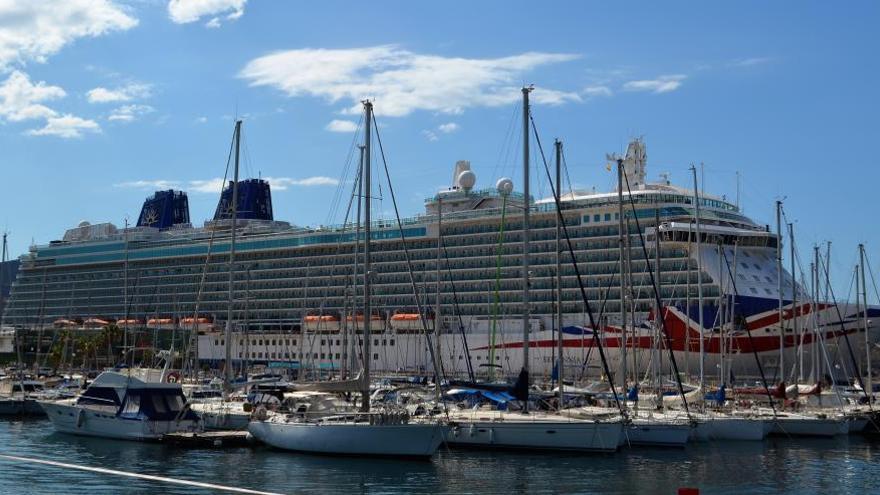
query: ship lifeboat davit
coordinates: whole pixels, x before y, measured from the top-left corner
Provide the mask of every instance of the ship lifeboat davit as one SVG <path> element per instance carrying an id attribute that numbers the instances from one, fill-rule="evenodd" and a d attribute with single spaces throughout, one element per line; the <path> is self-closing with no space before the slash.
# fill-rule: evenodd
<path id="1" fill-rule="evenodd" d="M 304 317 L 304 324 L 307 331 L 323 333 L 335 333 L 340 331 L 341 325 L 341 320 L 339 316 L 330 314 L 312 314 Z"/>
<path id="2" fill-rule="evenodd" d="M 412 333 L 424 331 L 421 315 L 416 312 L 397 311 L 390 317 L 390 325 L 393 330 L 399 333 Z M 428 313 L 426 316 L 426 320 L 433 321 L 434 317 L 434 313 Z M 433 324 L 428 324 L 428 330 L 433 329 Z"/>

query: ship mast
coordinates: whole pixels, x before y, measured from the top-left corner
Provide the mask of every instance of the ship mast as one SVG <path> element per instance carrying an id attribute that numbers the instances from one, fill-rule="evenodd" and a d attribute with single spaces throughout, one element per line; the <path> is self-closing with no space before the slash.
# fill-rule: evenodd
<path id="1" fill-rule="evenodd" d="M 232 357 L 232 327 L 234 296 L 234 287 L 236 243 L 239 170 L 241 120 L 237 120 L 235 124 L 235 137 L 234 176 L 232 185 L 231 214 L 231 230 L 230 253 L 228 268 L 229 276 L 228 295 L 227 316 L 224 335 L 225 343 L 225 370 L 224 391 L 228 394 L 231 390 L 231 384 L 234 378 L 233 367 L 231 363 Z"/>
<path id="2" fill-rule="evenodd" d="M 364 244 L 363 313 L 363 372 L 362 409 L 365 413 L 370 411 L 370 372 L 372 356 L 371 351 L 371 279 L 372 275 L 371 266 L 371 138 L 373 103 L 366 99 L 363 103 L 365 111 L 365 129 L 363 153 L 363 171 L 364 231 L 365 240 Z"/>
<path id="3" fill-rule="evenodd" d="M 522 372 L 525 377 L 525 387 L 527 392 L 530 381 L 529 376 L 530 319 L 529 264 L 530 238 L 530 196 L 529 181 L 530 177 L 529 156 L 529 119 L 530 115 L 529 94 L 534 88 L 530 86 L 522 88 L 523 102 L 523 183 L 524 202 L 523 213 L 523 251 L 522 255 L 523 297 L 523 363 Z M 523 407 L 523 413 L 529 413 L 528 397 L 526 397 Z"/>

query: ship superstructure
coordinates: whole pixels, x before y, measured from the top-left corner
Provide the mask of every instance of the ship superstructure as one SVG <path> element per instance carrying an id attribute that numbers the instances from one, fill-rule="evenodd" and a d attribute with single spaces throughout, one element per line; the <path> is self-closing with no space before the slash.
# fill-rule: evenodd
<path id="1" fill-rule="evenodd" d="M 537 200 L 499 188 L 475 189 L 476 177 L 468 162 L 458 162 L 451 187 L 425 200 L 425 214 L 403 219 L 401 229 L 394 220 L 373 222 L 373 368 L 379 370 L 420 370 L 430 366 L 415 297 L 431 312 L 428 331 L 436 331 L 446 372 L 463 372 L 468 354 L 475 369 L 519 372 L 523 333 L 521 211 L 527 203 L 531 213 L 531 291 L 532 373 L 549 373 L 553 363 L 556 262 L 556 207 L 552 198 Z M 655 235 L 660 234 L 660 294 L 678 355 L 695 363 L 698 329 L 698 284 L 702 284 L 703 314 L 710 364 L 721 343 L 711 341 L 726 320 L 727 355 L 741 371 L 753 370 L 755 359 L 739 340 L 745 330 L 760 338 L 756 349 L 769 368 L 776 362 L 779 348 L 779 299 L 784 302 L 783 323 L 796 316 L 804 329 L 818 321 L 822 332 L 806 339 L 792 334 L 786 345 L 793 357 L 797 344 L 859 331 L 855 307 L 814 302 L 802 294 L 792 313 L 792 278 L 776 267 L 777 234 L 743 215 L 737 206 L 722 198 L 699 194 L 702 270 L 697 267 L 694 191 L 662 181 L 647 182 L 645 142 L 632 140 L 622 165 L 631 191 L 623 191 L 632 288 L 626 296 L 634 315 L 628 346 L 650 345 L 651 317 L 656 311 L 649 273 L 655 270 Z M 215 364 L 224 358 L 226 341 L 221 332 L 228 305 L 229 190 L 227 186 L 213 219 L 199 229 L 190 225 L 185 194 L 168 190 L 148 199 L 136 227 L 125 230 L 108 223 L 93 225 L 85 222 L 48 245 L 33 247 L 23 260 L 3 321 L 18 328 L 51 328 L 56 321 L 79 324 L 95 317 L 107 322 L 122 319 L 164 329 L 198 320 L 198 358 Z M 357 313 L 356 255 L 358 232 L 353 224 L 331 227 L 298 227 L 273 219 L 269 186 L 264 180 L 240 181 L 234 320 L 233 359 L 258 363 L 283 362 L 336 370 L 354 357 L 357 338 L 343 339 L 346 329 L 356 330 L 365 315 Z M 593 311 L 602 317 L 600 331 L 613 359 L 621 341 L 612 337 L 620 328 L 619 194 L 570 191 L 561 196 L 563 215 Z M 565 251 L 562 260 L 562 304 L 567 360 L 586 370 L 596 371 L 592 340 L 573 267 Z M 418 296 L 414 296 L 403 247 L 407 246 Z M 507 210 L 502 234 L 502 205 Z M 650 260 L 643 256 L 643 238 Z"/>

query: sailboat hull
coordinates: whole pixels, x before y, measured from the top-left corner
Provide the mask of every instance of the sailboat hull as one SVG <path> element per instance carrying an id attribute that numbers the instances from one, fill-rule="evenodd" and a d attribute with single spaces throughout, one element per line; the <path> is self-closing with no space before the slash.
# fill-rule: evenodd
<path id="1" fill-rule="evenodd" d="M 597 422 L 560 419 L 555 421 L 529 420 L 527 416 L 521 419 L 491 417 L 481 418 L 481 414 L 475 415 L 451 416 L 452 426 L 447 442 L 451 445 L 463 447 L 574 451 L 614 452 L 618 449 L 622 433 L 622 425 L 618 422 Z"/>
<path id="2" fill-rule="evenodd" d="M 431 457 L 436 451 L 444 438 L 444 428 L 438 424 L 422 424 L 416 423 L 378 426 L 365 423 L 343 423 L 287 422 L 267 420 L 268 421 L 251 421 L 247 430 L 257 439 L 273 447 L 292 451 L 332 455 L 339 455 L 403 457 Z"/>
<path id="3" fill-rule="evenodd" d="M 651 446 L 684 447 L 689 439 L 693 428 L 689 424 L 637 419 L 624 430 L 626 439 L 624 441 L 632 445 Z"/>

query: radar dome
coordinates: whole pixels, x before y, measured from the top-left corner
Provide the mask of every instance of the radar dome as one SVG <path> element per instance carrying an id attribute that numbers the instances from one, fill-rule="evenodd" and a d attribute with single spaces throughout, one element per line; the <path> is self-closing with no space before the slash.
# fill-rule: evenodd
<path id="1" fill-rule="evenodd" d="M 506 196 L 510 194 L 513 190 L 513 182 L 510 178 L 504 177 L 498 180 L 496 184 L 496 189 L 502 196 Z"/>
<path id="2" fill-rule="evenodd" d="M 78 227 L 87 227 L 91 225 L 89 221 L 83 220 L 78 225 Z"/>
<path id="3" fill-rule="evenodd" d="M 474 172 L 470 170 L 464 170 L 459 174 L 457 178 L 457 182 L 460 187 L 466 191 L 470 190 L 475 186 L 476 176 Z"/>

